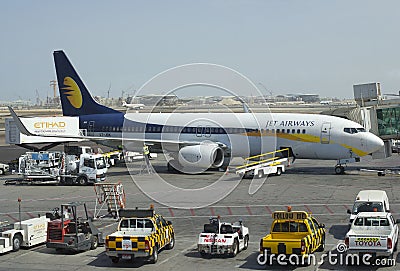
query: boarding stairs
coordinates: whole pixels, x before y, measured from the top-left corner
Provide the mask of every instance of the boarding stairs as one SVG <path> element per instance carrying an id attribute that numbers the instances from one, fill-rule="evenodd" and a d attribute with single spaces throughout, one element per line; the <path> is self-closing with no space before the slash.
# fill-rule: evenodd
<path id="1" fill-rule="evenodd" d="M 263 172 L 273 172 L 273 167 L 280 165 L 286 166 L 286 167 L 290 165 L 290 148 L 286 148 L 277 150 L 257 155 L 245 158 L 245 161 L 243 165 L 236 167 L 236 173 L 240 176 L 247 176 L 251 173 L 255 174 L 253 173 L 263 170 Z"/>
<path id="2" fill-rule="evenodd" d="M 119 209 L 124 209 L 126 201 L 124 189 L 122 183 L 118 182 L 119 183 L 95 183 L 94 188 L 96 195 L 96 201 L 94 213 L 94 218 L 97 219 L 108 217 L 113 217 L 111 218 L 119 219 Z M 104 215 L 104 211 L 107 207 L 107 214 Z"/>

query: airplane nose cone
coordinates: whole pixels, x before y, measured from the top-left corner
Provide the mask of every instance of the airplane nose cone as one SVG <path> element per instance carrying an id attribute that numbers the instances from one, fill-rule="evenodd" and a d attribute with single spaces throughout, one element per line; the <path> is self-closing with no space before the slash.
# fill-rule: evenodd
<path id="1" fill-rule="evenodd" d="M 377 136 L 373 134 L 370 134 L 368 137 L 368 141 L 367 145 L 370 153 L 372 153 L 380 149 L 384 146 L 384 143 L 382 139 Z"/>

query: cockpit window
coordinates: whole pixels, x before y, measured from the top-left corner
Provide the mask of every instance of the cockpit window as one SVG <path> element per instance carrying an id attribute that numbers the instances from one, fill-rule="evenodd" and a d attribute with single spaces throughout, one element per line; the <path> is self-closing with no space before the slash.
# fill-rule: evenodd
<path id="1" fill-rule="evenodd" d="M 354 134 L 360 132 L 365 132 L 367 131 L 363 128 L 344 128 L 344 132 L 351 134 Z"/>

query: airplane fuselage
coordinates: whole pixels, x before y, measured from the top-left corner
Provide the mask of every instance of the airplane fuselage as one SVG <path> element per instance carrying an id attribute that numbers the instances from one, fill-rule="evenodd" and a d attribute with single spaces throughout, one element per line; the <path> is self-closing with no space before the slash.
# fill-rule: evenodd
<path id="1" fill-rule="evenodd" d="M 86 130 L 89 135 L 101 137 L 105 140 L 118 137 L 122 139 L 141 138 L 148 140 L 158 140 L 188 142 L 200 142 L 207 141 L 216 143 L 224 146 L 225 152 L 233 157 L 247 157 L 274 150 L 289 147 L 296 158 L 336 160 L 364 156 L 376 150 L 382 146 L 382 141 L 377 136 L 365 131 L 362 126 L 352 121 L 332 116 L 309 114 L 275 113 L 266 114 L 262 113 L 131 113 L 124 114 L 97 114 L 80 116 L 80 128 Z M 170 151 L 167 144 L 161 148 L 157 146 L 152 147 L 152 152 Z M 130 144 L 131 148 L 141 149 L 141 144 Z"/>

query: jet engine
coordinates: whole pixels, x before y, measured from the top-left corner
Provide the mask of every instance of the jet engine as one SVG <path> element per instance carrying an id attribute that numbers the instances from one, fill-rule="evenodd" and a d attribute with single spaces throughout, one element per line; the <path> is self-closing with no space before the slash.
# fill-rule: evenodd
<path id="1" fill-rule="evenodd" d="M 209 168 L 218 168 L 223 165 L 224 159 L 224 153 L 222 149 L 218 145 L 214 144 L 199 144 L 201 145 L 188 146 L 181 148 L 179 151 L 178 159 L 180 164 L 185 168 L 194 168 L 201 169 L 205 170 Z"/>

